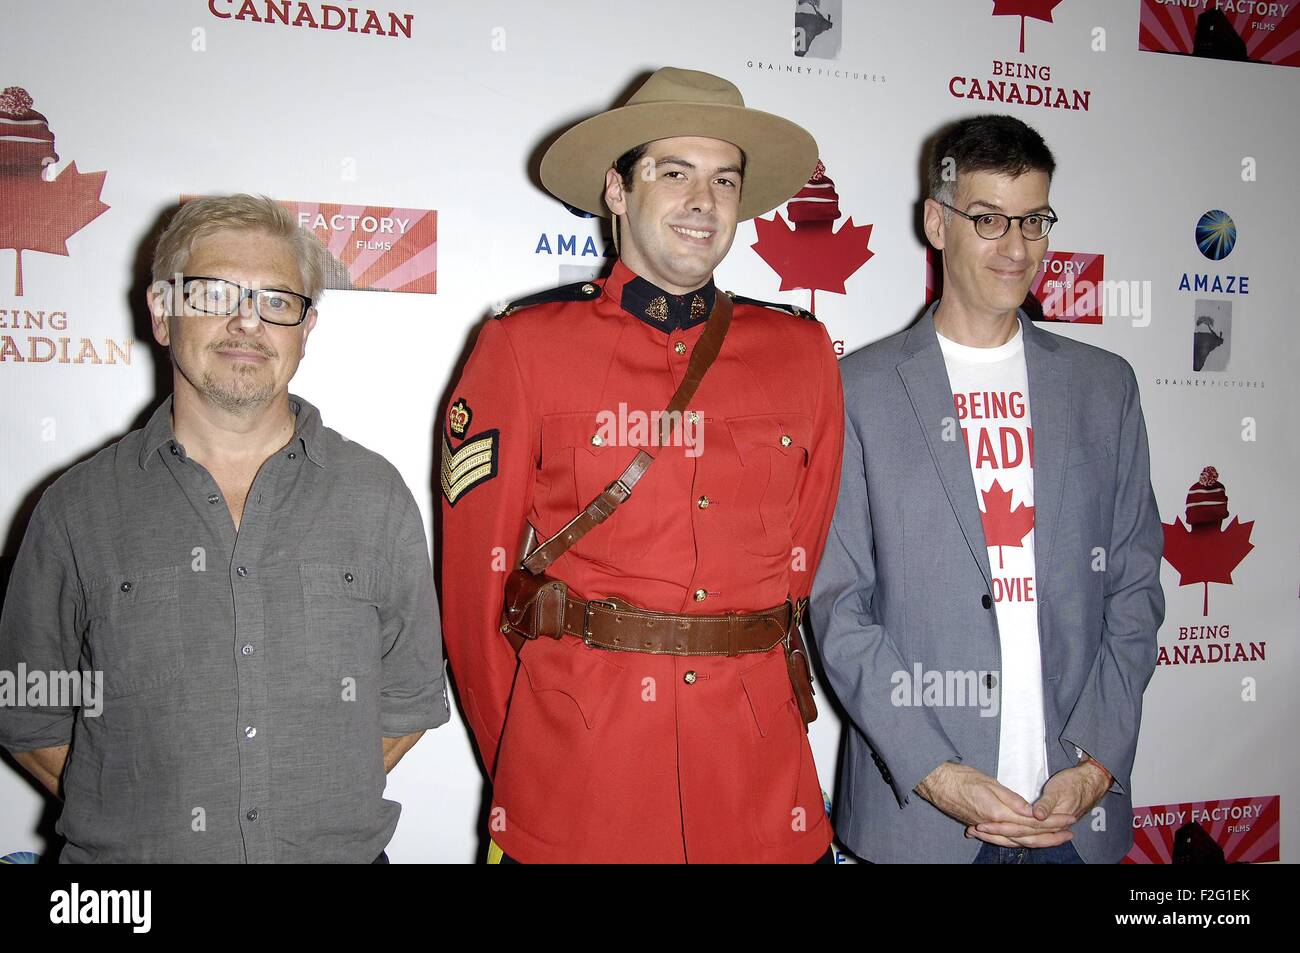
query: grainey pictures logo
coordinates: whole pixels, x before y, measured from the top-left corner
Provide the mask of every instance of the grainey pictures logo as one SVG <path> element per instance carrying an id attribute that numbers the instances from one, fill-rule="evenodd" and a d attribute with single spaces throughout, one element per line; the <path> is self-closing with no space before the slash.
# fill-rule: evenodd
<path id="1" fill-rule="evenodd" d="M 842 27 L 842 0 L 795 0 L 793 50 L 795 56 L 817 59 L 834 59 L 838 57 L 841 45 Z"/>
<path id="2" fill-rule="evenodd" d="M 838 61 L 847 38 L 845 6 L 850 6 L 850 12 L 869 18 L 870 14 L 863 3 L 846 4 L 843 0 L 785 0 L 784 10 L 780 3 L 771 8 L 771 20 L 775 23 L 780 9 L 780 27 L 770 29 L 771 45 L 765 46 L 763 54 L 746 59 L 746 69 L 799 78 L 804 83 L 810 80 L 883 84 L 887 81 L 883 72 L 867 70 L 861 64 L 839 65 Z"/>
<path id="3" fill-rule="evenodd" d="M 1234 585 L 1233 574 L 1254 548 L 1251 538 L 1255 520 L 1243 522 L 1236 516 L 1230 516 L 1226 489 L 1215 466 L 1206 466 L 1184 496 L 1185 518 L 1176 517 L 1164 525 L 1164 560 L 1179 573 L 1179 588 L 1201 584 L 1202 619 L 1209 620 L 1210 596 L 1209 585 Z M 1245 661 L 1262 661 L 1266 659 L 1266 640 L 1240 642 L 1233 639 L 1230 621 L 1216 620 L 1175 626 L 1177 635 L 1174 647 L 1160 645 L 1157 665 L 1200 664 Z M 1173 605 L 1170 618 L 1186 611 Z"/>
<path id="4" fill-rule="evenodd" d="M 1059 76 L 1054 79 L 1054 66 L 1049 62 L 1043 62 L 1039 53 L 1032 59 L 994 59 L 984 76 L 953 74 L 948 81 L 948 92 L 955 98 L 995 104 L 1019 105 L 1070 111 L 1087 112 L 1091 106 L 1091 90 L 1059 85 Z M 1019 33 L 1018 54 L 1024 58 L 1026 51 L 1027 21 L 1032 20 L 1048 24 L 1054 23 L 1053 12 L 1064 0 L 993 0 L 991 14 L 996 17 L 1019 17 Z"/>
<path id="5" fill-rule="evenodd" d="M 1133 808 L 1134 845 L 1122 862 L 1128 864 L 1209 864 L 1277 862 L 1280 858 L 1280 797 L 1275 795 L 1161 805 Z"/>
<path id="6" fill-rule="evenodd" d="M 99 199 L 107 172 L 79 172 L 75 160 L 59 171 L 54 135 L 46 116 L 35 110 L 32 96 L 23 87 L 11 86 L 0 92 L 0 248 L 15 252 L 11 302 L 0 297 L 0 310 L 0 364 L 54 364 L 130 365 L 133 342 L 69 336 L 70 319 L 66 309 L 50 299 L 62 287 L 30 289 L 24 278 L 24 252 L 69 256 L 68 240 L 110 208 Z M 8 292 L 8 281 L 0 276 L 0 296 Z"/>

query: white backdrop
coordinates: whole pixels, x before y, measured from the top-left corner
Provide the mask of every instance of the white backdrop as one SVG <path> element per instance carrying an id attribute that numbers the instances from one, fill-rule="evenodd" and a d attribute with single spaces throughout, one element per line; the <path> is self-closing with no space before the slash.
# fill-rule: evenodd
<path id="1" fill-rule="evenodd" d="M 6 565 L 16 552 L 35 491 L 68 466 L 125 432 L 167 392 L 169 365 L 148 336 L 138 262 L 155 220 L 182 195 L 251 191 L 289 201 L 437 211 L 436 294 L 331 290 L 293 389 L 320 406 L 326 424 L 388 457 L 403 473 L 431 522 L 434 418 L 469 331 L 497 303 L 595 271 L 602 260 L 581 250 L 597 223 L 572 215 L 529 177 L 542 145 L 565 124 L 607 107 L 645 72 L 663 64 L 707 70 L 737 82 L 749 104 L 793 118 L 816 135 L 845 220 L 869 226 L 872 257 L 846 277 L 845 294 L 818 290 L 815 310 L 847 352 L 908 325 L 924 303 L 927 261 L 915 227 L 921 141 L 947 120 L 982 111 L 1008 111 L 1038 127 L 1058 157 L 1052 249 L 1104 257 L 1105 279 L 1133 283 L 1150 302 L 1145 318 L 1107 313 L 1101 324 L 1053 324 L 1050 329 L 1121 353 L 1135 366 L 1150 433 L 1153 482 L 1165 523 L 1182 516 L 1186 492 L 1206 464 L 1216 466 L 1252 546 L 1225 583 L 1179 586 L 1179 570 L 1163 566 L 1169 616 L 1159 638 L 1173 662 L 1177 646 L 1244 644 L 1255 660 L 1161 665 L 1149 689 L 1134 779 L 1135 806 L 1238 800 L 1267 808 L 1249 832 L 1204 824 L 1232 859 L 1293 859 L 1300 853 L 1297 813 L 1300 779 L 1295 750 L 1300 514 L 1296 499 L 1295 240 L 1300 204 L 1294 173 L 1300 69 L 1140 52 L 1138 0 L 1045 0 L 1033 19 L 1005 15 L 994 0 L 822 0 L 836 27 L 799 58 L 790 50 L 795 0 L 509 2 L 408 0 L 374 9 L 385 27 L 395 12 L 411 35 L 367 35 L 361 6 L 352 32 L 236 19 L 242 0 L 122 0 L 108 5 L 55 0 L 10 0 L 0 36 L 0 87 L 23 87 L 56 136 L 59 177 L 103 171 L 103 213 L 67 237 L 67 254 L 22 252 L 23 294 L 17 294 L 15 252 L 0 244 L 0 504 Z M 394 861 L 473 861 L 482 786 L 464 727 L 456 717 L 408 753 L 388 784 L 404 812 L 389 854 Z M 37 826 L 45 802 L 14 769 L 0 766 L 0 854 L 46 848 Z M 780 291 L 781 277 L 754 249 L 755 225 L 742 224 L 718 285 L 754 297 L 810 304 L 808 290 Z M 1020 84 L 1086 91 L 1087 110 L 999 104 L 955 96 L 1009 71 Z M 1193 372 L 1192 339 L 1197 300 L 1230 301 L 1231 334 L 1225 370 Z M 1237 246 L 1220 262 L 1197 251 L 1195 224 L 1206 211 L 1224 210 L 1236 225 Z M 811 733 L 824 788 L 832 788 L 840 726 L 826 703 Z M 31 336 L 70 337 L 68 360 L 31 361 Z M 1168 837 L 1146 828 L 1135 859 L 1166 860 Z M 332 4 L 292 2 L 288 16 L 330 23 Z M 74 363 L 86 337 L 105 364 Z M 1225 293 L 1226 275 L 1248 277 L 1248 293 Z M 1220 293 L 1193 290 L 1197 275 L 1220 278 Z M 107 364 L 108 338 L 131 355 Z M 1208 639 L 1178 638 L 1201 626 L 1214 626 Z M 267 2 L 244 5 L 261 17 Z"/>

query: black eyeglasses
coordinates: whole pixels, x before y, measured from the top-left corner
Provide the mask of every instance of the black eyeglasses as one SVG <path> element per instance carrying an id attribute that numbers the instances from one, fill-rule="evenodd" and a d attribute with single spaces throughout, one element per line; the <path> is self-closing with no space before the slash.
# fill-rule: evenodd
<path id="1" fill-rule="evenodd" d="M 238 313 L 246 297 L 253 300 L 254 312 L 262 321 L 278 326 L 296 326 L 303 322 L 312 303 L 310 298 L 289 290 L 260 288 L 248 289 L 226 279 L 203 276 L 187 276 L 172 280 L 174 285 L 178 283 L 184 306 L 200 313 L 219 316 L 230 316 Z"/>
<path id="2" fill-rule="evenodd" d="M 1027 241 L 1039 240 L 1046 237 L 1059 218 L 1049 214 L 1035 213 L 1023 216 L 1010 216 L 1000 213 L 982 213 L 978 215 L 971 215 L 944 202 L 939 202 L 942 206 L 974 222 L 976 233 L 982 238 L 988 240 L 998 240 L 1008 232 L 1012 221 L 1017 221 L 1022 235 Z"/>

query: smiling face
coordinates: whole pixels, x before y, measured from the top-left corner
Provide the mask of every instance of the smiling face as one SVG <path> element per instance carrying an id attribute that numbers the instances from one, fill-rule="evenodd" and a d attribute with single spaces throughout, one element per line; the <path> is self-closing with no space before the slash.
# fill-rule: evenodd
<path id="1" fill-rule="evenodd" d="M 246 297 L 237 313 L 228 317 L 198 313 L 182 306 L 180 296 L 173 294 L 169 285 L 153 287 L 148 294 L 154 335 L 160 344 L 169 347 L 174 367 L 175 388 L 189 388 L 224 411 L 242 416 L 254 412 L 285 391 L 305 351 L 306 340 L 316 320 L 315 308 L 309 309 L 306 321 L 292 328 L 264 323 L 254 312 L 252 300 Z M 260 232 L 225 229 L 195 240 L 183 274 L 228 279 L 245 288 L 271 288 L 305 293 L 302 277 L 290 243 Z"/>
<path id="2" fill-rule="evenodd" d="M 988 241 L 977 234 L 973 222 L 943 208 L 933 199 L 925 200 L 925 231 L 932 245 L 943 252 L 944 300 L 975 319 L 998 319 L 1014 313 L 1026 297 L 1035 274 L 1047 250 L 1048 238 L 1026 241 L 1016 221 L 1002 238 Z M 988 172 L 959 172 L 953 206 L 971 215 L 993 212 L 1014 216 L 1051 211 L 1048 201 L 1050 178 L 1045 172 L 1033 170 L 1017 176 Z"/>
<path id="3" fill-rule="evenodd" d="M 652 141 L 634 171 L 632 188 L 625 188 L 620 175 L 611 168 L 606 175 L 606 202 L 618 219 L 620 254 L 625 264 L 635 273 L 672 294 L 684 294 L 705 284 L 730 248 L 735 234 L 741 186 L 741 152 L 737 146 L 720 140 L 698 137 L 678 137 Z"/>

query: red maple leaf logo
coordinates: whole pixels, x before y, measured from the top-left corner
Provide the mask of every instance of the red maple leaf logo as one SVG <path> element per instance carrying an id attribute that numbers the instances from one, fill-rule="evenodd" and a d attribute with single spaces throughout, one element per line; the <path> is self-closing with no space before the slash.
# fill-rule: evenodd
<path id="1" fill-rule="evenodd" d="M 16 252 L 15 295 L 23 295 L 21 255 L 25 250 L 68 256 L 66 240 L 108 209 L 99 199 L 106 172 L 80 173 L 74 161 L 51 182 L 37 177 L 5 176 L 0 184 L 0 249 L 12 249 Z"/>
<path id="2" fill-rule="evenodd" d="M 1208 616 L 1208 583 L 1233 584 L 1232 573 L 1254 547 L 1250 540 L 1254 520 L 1242 524 L 1235 515 L 1227 527 L 1221 529 L 1217 524 L 1209 523 L 1188 527 L 1177 516 L 1171 524 L 1162 524 L 1164 532 L 1164 559 L 1180 573 L 1179 587 L 1199 583 L 1204 584 L 1203 616 Z"/>
<path id="3" fill-rule="evenodd" d="M 1021 504 L 1013 510 L 1011 506 L 1012 493 L 1001 488 L 999 482 L 995 480 L 989 490 L 982 492 L 984 509 L 981 513 L 986 545 L 999 547 L 999 569 L 1003 568 L 1002 546 L 1022 547 L 1024 537 L 1034 528 L 1034 507 Z"/>
<path id="4" fill-rule="evenodd" d="M 992 15 L 996 16 L 1007 15 L 1013 15 L 1021 17 L 1019 52 L 1024 54 L 1025 18 L 1032 18 L 1050 23 L 1052 22 L 1052 11 L 1063 0 L 994 0 L 994 8 Z"/>
<path id="5" fill-rule="evenodd" d="M 758 240 L 752 247 L 782 278 L 779 290 L 808 289 L 814 293 L 809 307 L 815 314 L 815 291 L 820 290 L 845 294 L 845 281 L 874 255 L 868 246 L 873 225 L 856 226 L 849 217 L 838 232 L 832 231 L 830 221 L 821 228 L 793 228 L 778 211 L 772 220 L 754 219 Z"/>

